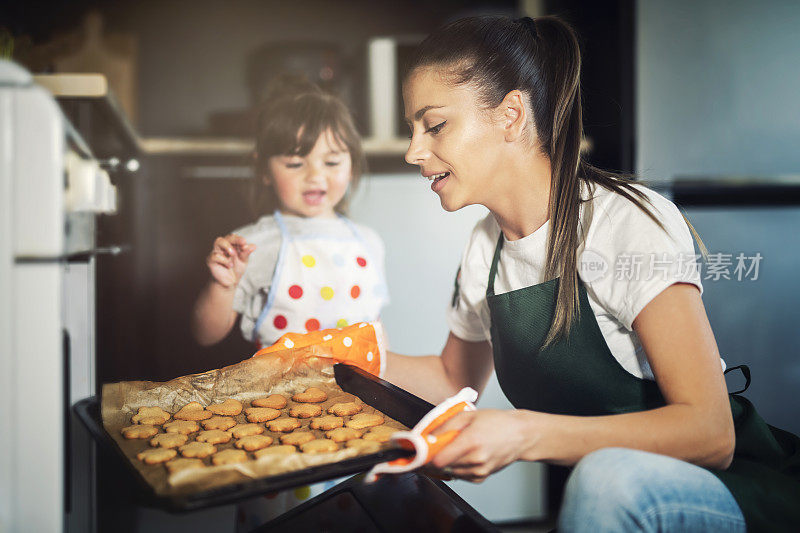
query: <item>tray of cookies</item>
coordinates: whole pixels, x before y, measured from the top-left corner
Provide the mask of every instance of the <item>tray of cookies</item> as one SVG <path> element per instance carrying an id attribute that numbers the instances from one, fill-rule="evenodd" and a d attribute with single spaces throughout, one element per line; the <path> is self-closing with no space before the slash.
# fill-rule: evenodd
<path id="1" fill-rule="evenodd" d="M 264 363 L 274 365 L 275 359 L 253 358 L 238 365 L 162 383 L 130 382 L 104 386 L 102 403 L 95 397 L 78 402 L 73 409 L 99 444 L 115 452 L 140 481 L 150 504 L 172 511 L 187 511 L 234 502 L 258 495 L 361 472 L 378 463 L 409 455 L 409 451 L 391 447 L 388 441 L 393 432 L 413 426 L 433 405 L 357 368 L 339 364 L 332 368 L 264 369 Z"/>

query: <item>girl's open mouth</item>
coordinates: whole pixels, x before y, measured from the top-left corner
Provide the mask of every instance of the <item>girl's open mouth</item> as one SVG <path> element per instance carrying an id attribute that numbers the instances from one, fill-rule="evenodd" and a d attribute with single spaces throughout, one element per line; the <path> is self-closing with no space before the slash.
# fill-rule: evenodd
<path id="1" fill-rule="evenodd" d="M 444 186 L 447 179 L 450 175 L 450 172 L 442 172 L 444 173 L 437 174 L 429 177 L 430 180 L 432 180 L 431 189 L 435 192 L 439 192 Z"/>
<path id="2" fill-rule="evenodd" d="M 315 191 L 308 191 L 303 193 L 303 198 L 306 204 L 312 206 L 320 205 L 322 203 L 327 191 L 317 190 Z"/>

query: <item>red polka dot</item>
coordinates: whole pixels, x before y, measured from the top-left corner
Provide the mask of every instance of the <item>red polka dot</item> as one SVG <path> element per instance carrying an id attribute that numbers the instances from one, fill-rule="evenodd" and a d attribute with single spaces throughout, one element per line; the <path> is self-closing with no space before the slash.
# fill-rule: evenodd
<path id="1" fill-rule="evenodd" d="M 297 299 L 301 298 L 303 294 L 303 290 L 300 286 L 296 285 L 292 285 L 289 289 L 288 291 L 291 298 L 296 299 Z"/>
<path id="2" fill-rule="evenodd" d="M 356 262 L 357 260 L 358 265 L 362 267 L 366 267 L 367 262 L 365 258 L 361 257 L 357 257 Z"/>
<path id="3" fill-rule="evenodd" d="M 354 285 L 351 289 L 350 294 L 353 299 L 357 299 L 360 295 L 360 288 L 358 285 Z"/>
<path id="4" fill-rule="evenodd" d="M 273 323 L 276 329 L 282 329 L 286 328 L 287 324 L 287 318 L 282 315 L 277 315 L 274 319 Z"/>
<path id="5" fill-rule="evenodd" d="M 319 320 L 311 318 L 313 319 L 306 320 L 305 327 L 308 332 L 315 331 L 319 330 L 320 326 Z"/>

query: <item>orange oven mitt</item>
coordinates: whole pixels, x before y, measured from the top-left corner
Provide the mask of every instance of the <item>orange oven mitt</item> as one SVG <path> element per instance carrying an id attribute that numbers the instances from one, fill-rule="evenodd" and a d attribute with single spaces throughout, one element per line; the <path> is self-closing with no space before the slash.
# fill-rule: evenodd
<path id="1" fill-rule="evenodd" d="M 458 435 L 459 431 L 452 430 L 438 436 L 431 435 L 435 429 L 460 412 L 477 410 L 473 403 L 477 400 L 478 394 L 475 390 L 466 386 L 457 393 L 436 406 L 421 419 L 411 431 L 404 431 L 396 432 L 390 437 L 390 441 L 401 447 L 416 451 L 414 456 L 400 458 L 374 466 L 365 478 L 365 482 L 374 482 L 380 475 L 402 473 L 412 471 L 429 462 L 435 455 Z"/>
<path id="2" fill-rule="evenodd" d="M 378 323 L 371 323 L 361 322 L 342 328 L 322 330 L 305 333 L 288 333 L 279 338 L 273 345 L 261 349 L 255 353 L 254 357 L 290 349 L 299 357 L 316 357 L 322 359 L 330 359 L 335 363 L 346 363 L 360 368 L 374 375 L 381 377 L 385 374 L 385 356 L 382 326 Z"/>

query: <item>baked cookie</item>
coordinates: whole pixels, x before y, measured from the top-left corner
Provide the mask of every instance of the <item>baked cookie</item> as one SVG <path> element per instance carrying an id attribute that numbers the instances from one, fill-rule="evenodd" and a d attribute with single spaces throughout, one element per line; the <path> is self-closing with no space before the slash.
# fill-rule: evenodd
<path id="1" fill-rule="evenodd" d="M 242 403 L 234 399 L 227 399 L 223 402 L 218 404 L 214 404 L 207 407 L 207 410 L 210 411 L 216 415 L 229 416 L 235 416 L 241 413 L 243 407 Z"/>
<path id="2" fill-rule="evenodd" d="M 287 444 L 296 446 L 316 439 L 313 433 L 305 431 L 297 431 L 292 433 L 287 434 L 280 437 L 281 444 Z"/>
<path id="3" fill-rule="evenodd" d="M 327 430 L 331 430 L 337 428 L 342 427 L 344 423 L 344 419 L 340 417 L 332 415 L 327 415 L 311 419 L 310 427 L 313 429 Z"/>
<path id="4" fill-rule="evenodd" d="M 281 413 L 279 410 L 266 407 L 258 407 L 252 408 L 253 407 L 245 409 L 246 418 L 250 422 L 266 422 L 279 417 Z"/>
<path id="5" fill-rule="evenodd" d="M 283 396 L 279 394 L 273 394 L 269 396 L 264 398 L 259 398 L 252 401 L 251 405 L 255 407 L 267 407 L 275 409 L 281 409 L 287 406 L 287 399 Z"/>
<path id="6" fill-rule="evenodd" d="M 161 433 L 154 436 L 150 441 L 150 445 L 154 447 L 170 448 L 174 448 L 184 445 L 188 439 L 186 435 L 178 433 Z"/>
<path id="7" fill-rule="evenodd" d="M 289 409 L 289 416 L 297 418 L 310 418 L 321 415 L 322 410 L 319 405 L 310 404 L 306 403 L 306 404 L 295 405 Z"/>
<path id="8" fill-rule="evenodd" d="M 265 448 L 254 452 L 255 458 L 260 458 L 266 456 L 276 456 L 287 455 L 297 453 L 295 446 L 282 444 Z"/>
<path id="9" fill-rule="evenodd" d="M 341 427 L 326 432 L 326 437 L 331 440 L 335 442 L 341 442 L 361 438 L 362 432 L 358 430 L 351 428 Z"/>
<path id="10" fill-rule="evenodd" d="M 382 443 L 389 441 L 391 435 L 400 430 L 386 426 L 378 426 L 370 429 L 363 437 L 364 440 L 374 441 Z"/>
<path id="11" fill-rule="evenodd" d="M 213 413 L 204 409 L 200 402 L 192 401 L 179 410 L 174 416 L 175 420 L 187 420 L 196 421 L 205 420 L 213 416 Z"/>
<path id="12" fill-rule="evenodd" d="M 355 429 L 364 429 L 368 427 L 377 426 L 383 424 L 385 420 L 383 416 L 379 414 L 360 413 L 353 416 L 345 425 L 348 427 Z"/>
<path id="13" fill-rule="evenodd" d="M 253 451 L 265 448 L 273 442 L 273 438 L 269 436 L 259 435 L 255 435 L 251 436 L 247 436 L 240 439 L 235 442 L 235 447 L 249 451 Z"/>
<path id="14" fill-rule="evenodd" d="M 201 423 L 205 430 L 227 430 L 233 427 L 237 424 L 235 420 L 231 417 L 225 416 L 214 416 L 202 422 Z"/>
<path id="15" fill-rule="evenodd" d="M 354 439 L 346 442 L 345 446 L 349 448 L 356 448 L 360 452 L 367 453 L 371 453 L 380 450 L 380 445 L 378 442 L 361 439 Z"/>
<path id="16" fill-rule="evenodd" d="M 194 432 L 199 431 L 200 427 L 197 422 L 193 421 L 178 420 L 168 423 L 163 426 L 167 433 L 177 433 L 187 435 Z"/>
<path id="17" fill-rule="evenodd" d="M 137 459 L 147 464 L 155 464 L 165 462 L 175 457 L 177 454 L 176 450 L 165 448 L 152 448 L 143 451 L 137 454 Z"/>
<path id="18" fill-rule="evenodd" d="M 219 430 L 208 430 L 206 431 L 202 431 L 197 435 L 196 440 L 198 442 L 203 442 L 212 444 L 225 443 L 229 442 L 232 438 L 230 433 L 225 431 Z"/>
<path id="19" fill-rule="evenodd" d="M 292 399 L 297 402 L 304 403 L 317 403 L 324 402 L 327 398 L 327 394 L 322 390 L 318 388 L 314 387 L 310 387 L 303 392 L 293 395 Z"/>
<path id="20" fill-rule="evenodd" d="M 216 452 L 217 448 L 213 444 L 202 442 L 191 442 L 180 447 L 179 450 L 184 457 L 190 457 L 204 458 Z"/>
<path id="21" fill-rule="evenodd" d="M 328 439 L 316 439 L 305 443 L 300 446 L 302 451 L 302 452 L 311 454 L 316 453 L 332 452 L 338 450 L 338 444 Z"/>
<path id="22" fill-rule="evenodd" d="M 292 431 L 300 427 L 301 425 L 300 421 L 296 418 L 292 418 L 282 417 L 266 423 L 270 431 L 287 433 Z"/>
<path id="23" fill-rule="evenodd" d="M 258 424 L 252 423 L 247 423 L 243 424 L 238 424 L 230 429 L 230 432 L 234 438 L 240 438 L 248 436 L 259 435 L 265 431 L 264 427 Z"/>
<path id="24" fill-rule="evenodd" d="M 149 438 L 158 433 L 158 429 L 151 425 L 133 425 L 121 429 L 121 432 L 126 439 L 142 439 Z"/>
<path id="25" fill-rule="evenodd" d="M 358 413 L 362 410 L 362 406 L 355 402 L 341 402 L 335 404 L 328 408 L 327 412 L 334 415 L 342 417 L 345 416 L 350 416 Z"/>
<path id="26" fill-rule="evenodd" d="M 244 450 L 230 449 L 226 449 L 217 453 L 212 456 L 212 463 L 215 465 L 222 465 L 246 462 L 248 459 L 247 454 Z"/>
<path id="27" fill-rule="evenodd" d="M 204 468 L 204 464 L 201 459 L 193 458 L 176 458 L 165 463 L 165 466 L 171 475 L 179 471 L 184 470 L 198 468 Z"/>
<path id="28" fill-rule="evenodd" d="M 171 414 L 158 407 L 139 407 L 137 414 L 132 417 L 132 423 L 136 424 L 157 425 L 161 425 L 171 418 Z"/>

